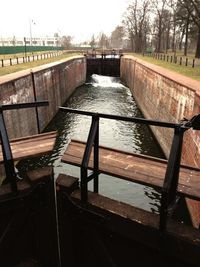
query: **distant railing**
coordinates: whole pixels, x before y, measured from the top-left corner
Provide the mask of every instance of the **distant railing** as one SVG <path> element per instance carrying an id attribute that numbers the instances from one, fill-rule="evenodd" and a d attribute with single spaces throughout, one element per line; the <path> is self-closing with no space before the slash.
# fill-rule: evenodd
<path id="1" fill-rule="evenodd" d="M 176 54 L 172 55 L 171 54 L 157 53 L 156 53 L 149 52 L 143 53 L 143 56 L 147 56 L 152 57 L 155 59 L 163 61 L 170 63 L 173 63 L 182 66 L 188 66 L 193 68 L 196 67 L 200 66 L 200 60 L 195 60 L 195 58 L 193 58 L 182 56 L 177 56 Z"/>
<path id="2" fill-rule="evenodd" d="M 40 60 L 47 59 L 59 56 L 63 54 L 63 51 L 56 51 L 52 52 L 36 54 L 34 56 L 34 54 L 21 57 L 15 57 L 7 59 L 0 59 L 0 67 L 12 66 L 13 65 L 21 64 L 29 62 L 32 62 Z"/>
<path id="3" fill-rule="evenodd" d="M 109 58 L 118 58 L 122 56 L 122 51 L 113 49 L 109 49 L 111 50 L 92 50 L 88 51 L 85 53 L 83 54 L 88 58 L 100 58 L 104 59 Z"/>

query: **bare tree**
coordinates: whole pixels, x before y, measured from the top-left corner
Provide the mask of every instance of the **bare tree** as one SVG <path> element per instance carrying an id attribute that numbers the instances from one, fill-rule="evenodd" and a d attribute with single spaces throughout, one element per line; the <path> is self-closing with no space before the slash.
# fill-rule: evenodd
<path id="1" fill-rule="evenodd" d="M 70 36 L 62 36 L 61 43 L 62 46 L 66 49 L 70 49 L 72 45 L 71 43 L 72 41 L 72 37 Z"/>
<path id="2" fill-rule="evenodd" d="M 123 24 L 130 40 L 131 41 L 132 51 L 137 52 L 142 52 L 145 48 L 146 41 L 149 27 L 148 26 L 149 21 L 148 17 L 150 0 L 146 0 L 140 1 L 134 0 L 129 6 L 124 16 Z"/>
<path id="3" fill-rule="evenodd" d="M 123 38 L 125 34 L 123 26 L 117 26 L 113 32 L 111 34 L 111 46 L 117 48 L 121 48 L 123 45 Z"/>
<path id="4" fill-rule="evenodd" d="M 96 42 L 97 44 L 95 37 L 93 33 L 90 43 L 90 46 L 93 48 L 95 48 Z"/>
<path id="5" fill-rule="evenodd" d="M 179 28 L 181 32 L 181 36 L 180 40 L 182 43 L 183 38 L 185 39 L 184 50 L 184 55 L 187 56 L 188 44 L 189 35 L 189 31 L 191 26 L 192 21 L 191 16 L 189 11 L 188 13 L 188 9 L 183 6 L 179 1 L 178 4 L 176 12 L 176 17 L 177 25 Z M 180 43 L 179 47 L 181 48 L 182 45 Z"/>
<path id="6" fill-rule="evenodd" d="M 197 42 L 195 56 L 196 58 L 200 58 L 200 0 L 179 0 L 178 2 L 181 7 L 185 9 L 186 9 L 192 20 L 196 26 L 197 30 L 197 39 L 196 37 Z"/>
<path id="7" fill-rule="evenodd" d="M 156 24 L 155 22 L 156 28 L 156 33 L 155 31 L 156 37 L 156 52 L 161 52 L 162 49 L 161 48 L 162 36 L 165 29 L 165 25 L 166 23 L 165 19 L 166 9 L 169 8 L 169 0 L 152 0 L 152 8 L 156 16 L 155 21 L 156 19 Z"/>

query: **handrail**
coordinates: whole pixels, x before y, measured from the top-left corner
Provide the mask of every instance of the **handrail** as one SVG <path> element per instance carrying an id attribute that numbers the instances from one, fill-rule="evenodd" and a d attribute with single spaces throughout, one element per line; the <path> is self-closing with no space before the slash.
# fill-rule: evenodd
<path id="1" fill-rule="evenodd" d="M 15 194 L 19 193 L 18 192 L 17 185 L 16 179 L 17 181 L 17 175 L 15 171 L 14 162 L 13 158 L 10 144 L 7 131 L 5 122 L 3 114 L 3 111 L 8 110 L 20 109 L 36 107 L 42 106 L 46 106 L 49 104 L 48 101 L 39 101 L 37 102 L 24 103 L 10 104 L 0 105 L 0 137 L 4 162 L 6 177 L 6 181 L 7 179 L 10 184 L 11 188 L 11 191 Z"/>
<path id="2" fill-rule="evenodd" d="M 88 182 L 91 178 L 91 176 L 94 180 L 94 192 L 98 192 L 98 165 L 99 159 L 98 161 L 99 147 L 99 118 L 95 116 L 93 116 L 91 125 L 86 145 L 81 165 L 81 199 L 83 202 L 87 202 L 87 186 Z M 89 161 L 92 150 L 93 144 L 94 146 L 94 165 L 93 178 L 90 174 L 89 178 L 87 175 L 88 164 L 89 166 Z"/>
<path id="3" fill-rule="evenodd" d="M 191 128 L 194 130 L 200 130 L 200 114 L 196 115 L 190 120 L 184 120 L 179 124 L 160 121 L 150 120 L 134 117 L 127 117 L 115 115 L 91 112 L 63 107 L 60 107 L 61 110 L 67 112 L 81 115 L 92 116 L 92 122 L 85 150 L 81 167 L 81 199 L 83 202 L 87 202 L 87 182 L 95 177 L 93 174 L 87 177 L 87 171 L 89 159 L 91 153 L 94 140 L 96 140 L 95 147 L 94 147 L 96 155 L 96 161 L 94 161 L 94 169 L 96 173 L 97 177 L 99 173 L 98 164 L 98 155 L 99 137 L 97 131 L 96 121 L 102 118 L 119 120 L 132 122 L 147 125 L 151 125 L 161 127 L 170 128 L 174 129 L 174 135 L 172 143 L 168 162 L 167 166 L 163 185 L 161 193 L 161 201 L 160 216 L 159 229 L 162 235 L 165 233 L 167 225 L 167 219 L 171 209 L 172 211 L 176 204 L 177 194 L 177 190 L 179 175 L 182 148 L 183 138 L 184 132 Z M 95 183 L 98 183 L 98 178 L 97 178 Z"/>
<path id="4" fill-rule="evenodd" d="M 69 108 L 65 107 L 59 107 L 59 109 L 64 111 L 76 114 L 90 116 L 96 116 L 100 118 L 110 119 L 119 120 L 130 122 L 133 122 L 148 125 L 163 127 L 170 128 L 176 128 L 181 126 L 183 124 L 179 123 L 180 124 L 175 123 L 171 123 L 162 121 L 158 121 L 146 119 L 135 117 L 124 116 L 101 113 L 98 113 L 86 111 L 74 109 Z"/>

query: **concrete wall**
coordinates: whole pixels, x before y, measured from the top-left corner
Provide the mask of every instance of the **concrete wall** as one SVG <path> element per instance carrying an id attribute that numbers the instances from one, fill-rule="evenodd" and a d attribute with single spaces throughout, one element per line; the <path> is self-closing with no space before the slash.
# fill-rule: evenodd
<path id="1" fill-rule="evenodd" d="M 124 56 L 121 60 L 121 79 L 131 90 L 141 110 L 146 118 L 170 122 L 180 122 L 184 117 L 190 119 L 192 116 L 200 113 L 200 82 L 191 79 L 184 76 L 135 58 L 132 56 Z M 185 134 L 182 155 L 182 163 L 188 164 L 196 167 L 200 167 L 200 131 L 189 130 Z M 167 157 L 169 154 L 173 134 L 173 130 L 168 130 L 164 128 L 154 127 L 152 129 Z M 197 227 L 199 226 L 200 218 L 200 206 L 199 202 L 188 200 L 190 210 L 192 215 L 193 224 Z"/>
<path id="2" fill-rule="evenodd" d="M 137 102 L 146 118 L 171 122 L 179 122 L 184 118 L 190 118 L 194 115 L 200 113 L 200 83 L 184 76 L 174 73 L 162 68 L 143 61 L 130 56 L 126 56 L 121 58 L 121 78 L 131 90 Z M 185 136 L 184 141 L 183 155 L 182 159 L 184 163 L 198 167 L 200 167 L 200 132 L 190 130 Z M 153 130 L 167 157 L 169 155 L 170 147 L 173 134 L 173 130 L 169 130 L 158 127 L 154 127 Z"/>
<path id="3" fill-rule="evenodd" d="M 58 107 L 63 104 L 76 88 L 85 82 L 86 76 L 86 62 L 85 58 L 81 56 L 73 57 L 63 60 L 38 67 L 32 69 L 34 77 L 36 96 L 36 101 L 49 100 L 49 107 L 42 107 L 38 108 L 39 114 L 40 129 L 43 130 L 56 113 L 58 111 Z M 0 98 L 2 104 L 26 102 L 31 102 L 35 101 L 34 94 L 32 77 L 29 69 L 24 71 L 2 76 L 0 79 Z M 10 138 L 14 138 L 36 134 L 37 130 L 36 115 L 35 108 L 21 110 L 7 111 L 4 112 L 6 124 Z"/>

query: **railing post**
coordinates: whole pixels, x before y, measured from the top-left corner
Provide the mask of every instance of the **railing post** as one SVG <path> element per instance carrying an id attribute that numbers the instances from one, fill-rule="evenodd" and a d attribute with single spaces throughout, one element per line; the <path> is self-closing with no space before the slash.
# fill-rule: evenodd
<path id="1" fill-rule="evenodd" d="M 97 193 L 98 193 L 99 189 L 99 117 L 95 116 L 93 117 L 97 122 L 97 127 L 94 143 L 94 192 Z"/>
<path id="2" fill-rule="evenodd" d="M 37 99 L 36 91 L 35 82 L 34 73 L 31 71 L 31 77 L 33 89 L 34 100 L 36 103 Z M 39 116 L 38 109 L 36 106 L 35 110 L 36 114 L 37 126 L 38 133 L 40 133 L 40 127 Z"/>
<path id="3" fill-rule="evenodd" d="M 80 185 L 81 189 L 81 201 L 84 203 L 86 203 L 88 199 L 88 190 L 87 175 L 87 168 L 81 167 L 81 181 Z"/>
<path id="4" fill-rule="evenodd" d="M 1 106 L 0 109 L 0 134 L 2 150 L 4 160 L 4 164 L 6 176 L 6 178 L 9 182 L 13 193 L 17 194 L 18 191 L 17 186 L 17 181 L 16 183 L 17 176 L 15 172 L 14 162 L 13 159 L 11 149 L 7 132 L 3 115 L 3 110 Z"/>
<path id="5" fill-rule="evenodd" d="M 88 199 L 88 182 L 93 179 L 94 179 L 94 192 L 98 192 L 98 184 L 99 164 L 99 117 L 96 113 L 92 115 L 92 120 L 90 129 L 85 149 L 82 161 L 81 168 L 81 202 L 86 203 Z M 92 150 L 93 148 L 93 172 L 88 178 L 88 172 L 89 162 Z"/>
<path id="6" fill-rule="evenodd" d="M 184 126 L 180 126 L 175 128 L 173 141 L 172 144 L 166 171 L 165 178 L 162 190 L 161 200 L 160 219 L 160 223 L 159 228 L 162 234 L 165 232 L 167 223 L 167 218 L 169 211 L 170 207 L 172 208 L 175 203 L 176 199 L 176 195 L 178 183 L 180 166 L 181 159 L 181 155 L 183 139 L 183 135 L 187 128 L 182 127 Z"/>

